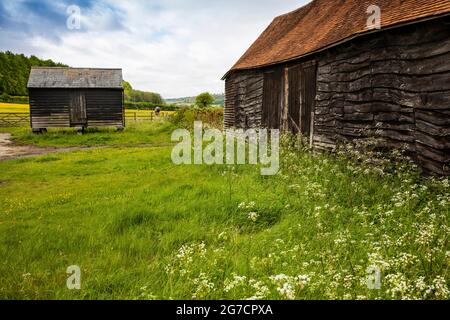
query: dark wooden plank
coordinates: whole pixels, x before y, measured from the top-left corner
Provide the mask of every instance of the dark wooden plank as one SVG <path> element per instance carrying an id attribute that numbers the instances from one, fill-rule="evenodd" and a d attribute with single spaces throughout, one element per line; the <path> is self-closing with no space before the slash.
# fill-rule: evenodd
<path id="1" fill-rule="evenodd" d="M 263 123 L 265 127 L 273 129 L 280 129 L 281 119 L 281 109 L 283 93 L 283 87 L 282 85 L 283 81 L 282 77 L 283 73 L 281 68 L 277 68 L 272 71 L 264 73 L 264 83 L 263 104 L 262 108 L 263 112 Z"/>

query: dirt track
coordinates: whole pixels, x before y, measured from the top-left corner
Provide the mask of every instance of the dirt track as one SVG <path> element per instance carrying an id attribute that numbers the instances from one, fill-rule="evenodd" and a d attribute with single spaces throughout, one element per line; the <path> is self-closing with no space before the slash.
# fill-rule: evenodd
<path id="1" fill-rule="evenodd" d="M 66 152 L 74 151 L 84 149 L 79 147 L 75 148 L 52 148 L 48 147 L 42 148 L 34 146 L 25 146 L 15 145 L 11 140 L 11 134 L 7 133 L 0 133 L 0 161 L 16 159 L 17 158 L 36 156 L 41 155 L 53 153 Z"/>

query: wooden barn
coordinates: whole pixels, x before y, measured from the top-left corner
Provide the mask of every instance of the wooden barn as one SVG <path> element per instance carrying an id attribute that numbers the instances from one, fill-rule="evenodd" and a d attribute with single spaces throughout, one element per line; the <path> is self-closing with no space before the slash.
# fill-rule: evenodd
<path id="1" fill-rule="evenodd" d="M 450 0 L 379 0 L 375 1 L 357 0 L 314 0 L 300 9 L 276 18 L 226 75 L 225 128 L 246 128 L 267 127 L 300 133 L 309 138 L 312 146 L 317 149 L 333 150 L 339 143 L 376 136 L 382 148 L 406 148 L 426 171 L 448 176 L 450 163 Z M 381 15 L 380 26 L 373 25 L 375 10 L 370 6 L 374 3 L 378 5 Z"/>
<path id="2" fill-rule="evenodd" d="M 122 73 L 122 69 L 87 69 L 65 68 L 39 68 L 31 69 L 28 85 L 30 104 L 30 121 L 33 132 L 40 132 L 49 128 L 75 127 L 81 132 L 88 127 L 112 126 L 122 130 L 125 125 L 124 112 L 124 95 Z"/>

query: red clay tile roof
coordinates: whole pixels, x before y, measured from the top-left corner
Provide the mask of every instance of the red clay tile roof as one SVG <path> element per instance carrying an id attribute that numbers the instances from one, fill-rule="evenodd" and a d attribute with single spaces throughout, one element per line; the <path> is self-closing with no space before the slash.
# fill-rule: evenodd
<path id="1" fill-rule="evenodd" d="M 250 69 L 279 63 L 301 57 L 358 35 L 372 31 L 367 28 L 368 15 L 367 10 L 370 5 L 378 5 L 381 9 L 381 27 L 385 28 L 431 17 L 450 14 L 450 0 L 315 0 L 294 11 L 276 18 L 272 23 L 232 68 L 230 71 L 241 69 Z"/>

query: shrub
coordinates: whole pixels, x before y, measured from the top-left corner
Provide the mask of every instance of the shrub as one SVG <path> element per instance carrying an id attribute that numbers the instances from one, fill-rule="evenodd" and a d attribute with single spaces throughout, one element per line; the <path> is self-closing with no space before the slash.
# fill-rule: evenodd
<path id="1" fill-rule="evenodd" d="M 0 95 L 0 102 L 9 103 L 24 104 L 28 104 L 29 102 L 29 100 L 27 96 L 11 96 L 5 93 L 4 93 Z"/>
<path id="2" fill-rule="evenodd" d="M 200 108 L 185 108 L 177 110 L 175 114 L 171 116 L 171 122 L 180 127 L 191 129 L 195 121 L 202 121 L 205 126 L 221 129 L 223 128 L 223 117 L 224 113 L 223 108 L 209 107 L 211 108 L 198 109 Z"/>
<path id="3" fill-rule="evenodd" d="M 215 101 L 215 100 L 214 96 L 207 92 L 203 93 L 202 93 L 196 97 L 195 102 L 196 106 L 200 108 L 206 108 L 211 106 Z"/>

